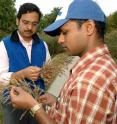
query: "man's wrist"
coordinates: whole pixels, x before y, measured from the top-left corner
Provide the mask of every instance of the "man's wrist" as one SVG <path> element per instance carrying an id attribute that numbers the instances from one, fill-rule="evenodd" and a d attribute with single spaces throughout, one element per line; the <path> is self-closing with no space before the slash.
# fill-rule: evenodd
<path id="1" fill-rule="evenodd" d="M 42 108 L 42 104 L 41 103 L 37 103 L 39 104 L 35 104 L 32 108 L 31 106 L 30 113 L 33 117 L 34 117 L 37 111 L 41 108 Z"/>
<path id="2" fill-rule="evenodd" d="M 21 80 L 24 79 L 23 71 L 21 69 L 20 71 L 12 73 L 11 76 L 11 80 L 13 78 L 17 80 Z"/>

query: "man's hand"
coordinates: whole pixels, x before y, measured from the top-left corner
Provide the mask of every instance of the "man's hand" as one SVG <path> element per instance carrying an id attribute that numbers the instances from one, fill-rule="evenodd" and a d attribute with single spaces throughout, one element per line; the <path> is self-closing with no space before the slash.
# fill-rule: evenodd
<path id="1" fill-rule="evenodd" d="M 10 92 L 11 101 L 13 106 L 13 107 L 18 108 L 25 109 L 29 110 L 31 108 L 35 105 L 39 103 L 30 95 L 30 94 L 26 92 L 22 89 L 19 87 L 13 87 Z"/>
<path id="2" fill-rule="evenodd" d="M 11 78 L 15 78 L 16 80 L 20 81 L 25 78 L 29 79 L 30 80 L 36 81 L 39 77 L 41 68 L 35 66 L 32 66 L 28 67 L 19 71 L 12 74 L 11 77 Z"/>
<path id="3" fill-rule="evenodd" d="M 25 78 L 35 81 L 39 78 L 40 72 L 41 69 L 39 67 L 33 66 L 31 66 L 22 70 L 24 72 L 22 72 Z"/>
<path id="4" fill-rule="evenodd" d="M 47 93 L 43 95 L 42 95 L 38 98 L 39 102 L 43 103 L 41 104 L 52 106 L 56 101 L 56 97 L 51 94 Z"/>
<path id="5" fill-rule="evenodd" d="M 20 88 L 19 87 L 15 87 L 11 89 L 10 93 L 12 105 L 15 107 L 29 110 L 33 107 L 39 103 L 30 95 L 26 92 Z M 58 124 L 54 121 L 56 120 L 54 120 L 48 116 L 48 115 L 44 110 L 42 107 L 35 113 L 35 117 L 39 123 L 44 124 Z"/>

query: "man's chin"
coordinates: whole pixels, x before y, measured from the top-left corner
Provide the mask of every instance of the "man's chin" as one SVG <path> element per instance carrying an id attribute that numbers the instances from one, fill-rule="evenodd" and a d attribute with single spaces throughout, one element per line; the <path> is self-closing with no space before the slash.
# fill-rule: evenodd
<path id="1" fill-rule="evenodd" d="M 69 51 L 66 51 L 66 54 L 70 56 L 80 56 L 77 54 L 73 53 Z"/>
<path id="2" fill-rule="evenodd" d="M 25 34 L 24 36 L 27 38 L 32 38 L 32 35 L 34 34 Z"/>
<path id="3" fill-rule="evenodd" d="M 26 38 L 27 37 L 30 37 L 34 34 L 30 33 L 25 33 Z"/>
<path id="4" fill-rule="evenodd" d="M 67 55 L 71 56 L 75 56 L 74 55 L 69 49 L 65 48 L 64 47 L 64 51 Z"/>
<path id="5" fill-rule="evenodd" d="M 72 53 L 69 51 L 65 51 L 66 54 L 70 56 L 72 56 Z"/>

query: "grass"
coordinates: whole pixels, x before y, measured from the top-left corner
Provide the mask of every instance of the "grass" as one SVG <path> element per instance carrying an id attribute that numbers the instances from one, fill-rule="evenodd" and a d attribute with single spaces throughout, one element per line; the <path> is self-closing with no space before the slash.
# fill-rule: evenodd
<path id="1" fill-rule="evenodd" d="M 3 117 L 1 108 L 1 104 L 0 106 L 0 124 L 3 124 Z"/>

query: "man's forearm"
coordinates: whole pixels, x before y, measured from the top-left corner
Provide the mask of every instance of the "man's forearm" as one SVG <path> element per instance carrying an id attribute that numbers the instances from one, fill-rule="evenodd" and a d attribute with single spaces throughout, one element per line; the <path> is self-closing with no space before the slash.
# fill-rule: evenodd
<path id="1" fill-rule="evenodd" d="M 40 124 L 58 124 L 54 121 L 56 120 L 51 119 L 47 113 L 45 111 L 42 106 L 42 104 L 40 108 L 39 106 L 39 109 L 35 112 L 34 116 L 38 122 Z M 28 101 L 28 108 L 26 109 L 32 110 L 30 109 L 37 105 L 42 103 L 38 103 L 36 100 L 32 99 L 30 103 Z"/>
<path id="2" fill-rule="evenodd" d="M 18 71 L 14 73 L 12 73 L 11 78 L 12 79 L 13 78 L 19 81 L 20 81 L 25 78 L 23 72 L 23 70 L 19 70 L 21 71 Z"/>
<path id="3" fill-rule="evenodd" d="M 58 124 L 54 121 L 56 120 L 51 119 L 47 113 L 45 112 L 43 108 L 41 108 L 35 113 L 35 117 L 36 119 L 39 123 L 40 124 Z"/>
<path id="4" fill-rule="evenodd" d="M 2 73 L 0 76 L 0 83 L 2 83 L 4 85 L 8 85 L 11 78 L 11 76 L 13 72 L 9 72 L 5 73 Z"/>

